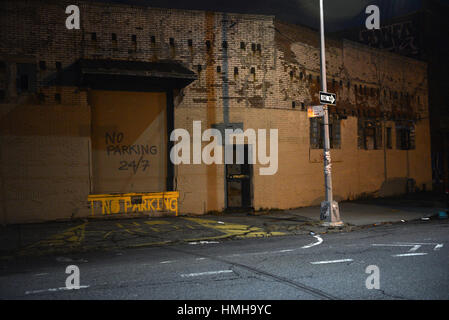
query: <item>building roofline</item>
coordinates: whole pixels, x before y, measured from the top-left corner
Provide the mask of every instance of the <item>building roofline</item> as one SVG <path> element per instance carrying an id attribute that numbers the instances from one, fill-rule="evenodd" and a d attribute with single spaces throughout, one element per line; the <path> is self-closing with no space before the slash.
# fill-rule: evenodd
<path id="1" fill-rule="evenodd" d="M 342 47 L 346 44 L 348 44 L 359 49 L 372 52 L 377 52 L 382 55 L 397 59 L 405 60 L 410 62 L 422 64 L 422 65 L 426 66 L 428 63 L 419 59 L 414 58 L 405 56 L 397 53 L 386 51 L 376 48 L 370 46 L 362 43 L 341 37 L 336 36 L 332 33 L 330 33 L 325 35 L 326 39 L 326 48 L 333 45 L 327 45 L 333 42 L 335 43 L 339 43 Z M 316 30 L 307 26 L 302 25 L 298 24 L 294 24 L 280 20 L 281 19 L 275 19 L 275 23 L 278 22 L 282 24 L 301 29 L 301 28 L 313 33 L 317 36 L 318 41 L 316 47 L 319 48 L 319 31 Z"/>
<path id="2" fill-rule="evenodd" d="M 153 10 L 170 11 L 190 13 L 199 13 L 203 14 L 207 12 L 213 12 L 217 14 L 225 14 L 239 16 L 251 20 L 251 19 L 258 20 L 275 20 L 275 15 L 259 14 L 253 14 L 232 12 L 214 11 L 209 10 L 191 9 L 187 9 L 173 8 L 153 6 L 142 3 L 143 4 L 133 3 L 129 4 L 112 2 L 107 0 L 103 1 L 97 0 L 80 0 L 75 4 L 81 7 L 83 5 L 87 5 L 101 7 L 106 7 L 104 6 L 119 8 L 125 8 L 144 9 Z M 57 5 L 62 5 L 61 0 L 33 0 L 47 3 L 53 3 Z M 14 2 L 27 2 L 27 0 L 14 0 Z"/>

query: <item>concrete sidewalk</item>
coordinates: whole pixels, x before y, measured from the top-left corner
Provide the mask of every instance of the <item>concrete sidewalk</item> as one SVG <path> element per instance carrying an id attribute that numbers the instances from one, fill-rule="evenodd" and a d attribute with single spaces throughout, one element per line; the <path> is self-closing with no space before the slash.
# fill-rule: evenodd
<path id="1" fill-rule="evenodd" d="M 229 239 L 239 239 L 300 234 L 350 231 L 364 227 L 388 223 L 403 222 L 437 215 L 439 210 L 446 210 L 441 202 L 425 202 L 419 206 L 411 199 L 407 202 L 373 200 L 358 202 L 340 202 L 340 211 L 344 226 L 339 228 L 324 227 L 319 219 L 320 213 L 319 207 L 312 207 L 264 212 L 257 212 L 253 214 L 240 213 L 194 216 L 162 217 L 145 217 L 129 219 L 90 219 L 65 222 L 54 222 L 35 224 L 25 224 L 0 227 L 0 259 L 12 259 L 16 257 L 100 250 L 116 250 L 147 246 L 157 246 L 178 243 L 200 244 L 212 241 L 223 241 Z"/>
<path id="2" fill-rule="evenodd" d="M 346 224 L 353 226 L 360 226 L 373 225 L 385 223 L 390 223 L 420 219 L 424 217 L 430 217 L 437 214 L 439 210 L 448 210 L 444 208 L 434 207 L 403 207 L 383 205 L 381 204 L 377 205 L 373 204 L 352 202 L 344 202 L 339 204 L 340 210 L 340 219 Z M 317 212 L 319 215 L 320 208 L 318 207 L 310 207 L 292 210 L 287 210 L 290 214 L 297 215 L 313 220 L 317 220 Z"/>

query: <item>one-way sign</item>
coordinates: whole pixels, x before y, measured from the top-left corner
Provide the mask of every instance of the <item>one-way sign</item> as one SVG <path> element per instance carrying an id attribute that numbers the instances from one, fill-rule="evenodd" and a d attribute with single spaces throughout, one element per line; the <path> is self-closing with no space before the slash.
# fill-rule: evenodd
<path id="1" fill-rule="evenodd" d="M 320 95 L 320 102 L 321 104 L 332 105 L 336 105 L 336 94 L 332 93 L 329 93 L 320 91 L 319 93 Z"/>

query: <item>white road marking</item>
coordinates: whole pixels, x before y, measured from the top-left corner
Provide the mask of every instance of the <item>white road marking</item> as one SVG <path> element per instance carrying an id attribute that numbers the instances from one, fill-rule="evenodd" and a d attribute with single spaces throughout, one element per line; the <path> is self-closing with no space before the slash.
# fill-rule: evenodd
<path id="1" fill-rule="evenodd" d="M 166 264 L 175 262 L 177 260 L 167 260 L 169 261 L 165 261 L 159 262 L 162 264 Z"/>
<path id="2" fill-rule="evenodd" d="M 308 248 L 321 244 L 323 241 L 323 239 L 318 235 L 313 236 L 319 241 L 303 246 L 302 248 L 304 249 Z"/>
<path id="3" fill-rule="evenodd" d="M 394 257 L 401 257 L 412 256 L 416 256 L 427 255 L 427 253 L 407 253 L 405 254 L 401 254 L 391 255 Z"/>
<path id="4" fill-rule="evenodd" d="M 409 252 L 413 252 L 417 250 L 422 246 L 420 245 L 416 245 L 412 247 L 409 251 Z"/>
<path id="5" fill-rule="evenodd" d="M 405 247 L 415 246 L 415 244 L 372 244 L 372 246 L 395 246 L 402 247 L 407 246 Z"/>
<path id="6" fill-rule="evenodd" d="M 197 242 L 190 242 L 188 243 L 192 245 L 201 244 L 216 244 L 220 242 L 214 241 L 199 241 Z"/>
<path id="7" fill-rule="evenodd" d="M 198 273 L 182 274 L 181 273 L 181 277 L 192 277 L 208 275 L 212 275 L 224 273 L 231 273 L 234 271 L 230 270 L 220 270 L 218 271 L 211 271 Z"/>
<path id="8" fill-rule="evenodd" d="M 297 249 L 282 249 L 284 250 L 266 251 L 260 252 L 256 252 L 241 254 L 236 254 L 226 255 L 223 257 L 237 257 L 242 256 L 257 255 L 261 255 L 272 254 L 281 253 L 292 252 L 296 250 Z"/>
<path id="9" fill-rule="evenodd" d="M 25 295 L 42 293 L 45 292 L 55 292 L 69 290 L 78 290 L 78 289 L 63 287 L 59 287 L 61 288 L 52 288 L 48 289 L 36 290 L 27 291 L 26 290 Z M 83 289 L 91 287 L 88 285 L 85 286 L 79 286 L 79 289 Z"/>
<path id="10" fill-rule="evenodd" d="M 437 243 L 406 243 L 409 245 L 440 245 Z"/>
<path id="11" fill-rule="evenodd" d="M 404 247 L 406 246 L 413 247 L 408 251 L 411 252 L 418 250 L 421 246 L 426 245 L 433 245 L 435 246 L 433 250 L 435 251 L 438 250 L 444 246 L 441 242 L 440 244 L 438 243 L 398 243 L 394 244 L 372 244 L 372 246 L 391 246 Z"/>
<path id="12" fill-rule="evenodd" d="M 309 262 L 312 264 L 328 264 L 333 263 L 350 262 L 354 260 L 352 259 L 342 259 L 338 260 L 333 260 L 325 261 Z"/>

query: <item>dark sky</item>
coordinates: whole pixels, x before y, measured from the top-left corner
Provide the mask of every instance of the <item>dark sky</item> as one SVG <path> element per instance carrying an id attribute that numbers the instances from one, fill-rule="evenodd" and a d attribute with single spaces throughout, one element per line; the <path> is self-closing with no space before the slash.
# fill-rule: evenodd
<path id="1" fill-rule="evenodd" d="M 93 1 L 124 3 L 146 5 L 155 7 L 219 11 L 228 12 L 243 13 L 266 14 L 275 15 L 277 19 L 287 22 L 305 25 L 314 28 L 318 28 L 319 16 L 319 0 L 229 0 L 223 1 L 199 0 L 94 0 Z M 381 20 L 389 20 L 390 18 L 400 16 L 420 9 L 422 5 L 420 0 L 324 0 L 326 30 L 332 32 L 359 26 L 364 24 L 366 19 L 365 8 L 371 4 L 379 5 Z M 449 0 L 440 0 L 440 2 L 449 4 Z"/>

